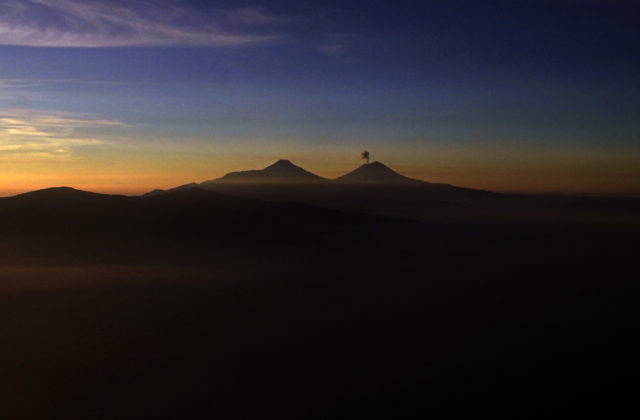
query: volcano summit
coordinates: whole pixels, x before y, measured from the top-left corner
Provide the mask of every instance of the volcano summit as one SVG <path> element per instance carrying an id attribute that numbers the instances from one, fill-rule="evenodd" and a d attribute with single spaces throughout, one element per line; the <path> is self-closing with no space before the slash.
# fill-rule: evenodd
<path id="1" fill-rule="evenodd" d="M 263 183 L 298 183 L 321 182 L 326 181 L 326 179 L 312 173 L 294 164 L 290 161 L 285 159 L 281 159 L 271 165 L 261 170 L 253 170 L 234 172 L 229 173 L 214 181 L 221 182 Z"/>

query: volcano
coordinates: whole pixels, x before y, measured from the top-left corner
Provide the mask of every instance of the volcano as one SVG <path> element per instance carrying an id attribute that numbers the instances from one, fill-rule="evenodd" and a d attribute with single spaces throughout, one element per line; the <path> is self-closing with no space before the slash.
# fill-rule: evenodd
<path id="1" fill-rule="evenodd" d="M 406 177 L 396 172 L 382 163 L 377 161 L 376 162 L 363 164 L 363 165 L 353 171 L 334 180 L 335 182 L 351 184 L 358 184 L 362 183 L 369 184 L 419 184 L 424 182 L 422 181 Z"/>
<path id="2" fill-rule="evenodd" d="M 290 160 L 282 159 L 265 168 L 260 170 L 254 170 L 234 172 L 229 173 L 213 182 L 250 183 L 285 183 L 289 184 L 323 182 L 328 180 L 316 175 L 294 164 Z"/>

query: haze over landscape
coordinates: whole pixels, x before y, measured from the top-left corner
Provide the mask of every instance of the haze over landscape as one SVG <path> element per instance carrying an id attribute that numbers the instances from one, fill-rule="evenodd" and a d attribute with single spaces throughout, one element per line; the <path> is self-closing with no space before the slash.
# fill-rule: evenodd
<path id="1" fill-rule="evenodd" d="M 506 419 L 637 418 L 639 288 L 637 274 L 640 238 L 640 3 L 624 0 L 399 1 L 197 0 L 9 0 L 0 2 L 0 417 L 11 419 L 307 419 L 502 418 Z"/>

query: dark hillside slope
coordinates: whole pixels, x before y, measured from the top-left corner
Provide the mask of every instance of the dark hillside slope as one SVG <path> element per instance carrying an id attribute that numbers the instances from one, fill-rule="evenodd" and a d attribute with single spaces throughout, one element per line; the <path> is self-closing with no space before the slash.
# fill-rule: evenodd
<path id="1" fill-rule="evenodd" d="M 276 203 L 231 196 L 198 188 L 186 188 L 148 197 L 129 197 L 90 193 L 69 188 L 54 188 L 32 192 L 9 198 L 0 199 L 0 235 L 115 235 L 159 237 L 184 237 L 215 241 L 276 241 L 311 242 L 320 238 L 327 238 L 334 231 L 349 236 L 368 231 L 366 226 L 372 223 L 386 224 L 385 220 L 371 216 L 350 214 L 304 204 L 288 203 Z"/>

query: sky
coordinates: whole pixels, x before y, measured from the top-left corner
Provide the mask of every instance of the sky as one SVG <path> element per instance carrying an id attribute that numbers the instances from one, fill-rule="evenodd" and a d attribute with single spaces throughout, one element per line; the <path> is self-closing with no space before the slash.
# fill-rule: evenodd
<path id="1" fill-rule="evenodd" d="M 368 149 L 372 157 L 410 177 L 496 191 L 565 194 L 640 195 L 640 24 L 640 2 L 631 0 L 423 1 L 272 1 L 5 0 L 0 3 L 0 197 L 61 184 L 98 192 L 133 194 L 216 178 L 230 171 L 262 168 L 283 157 L 321 176 L 337 177 L 360 165 L 360 151 Z"/>

